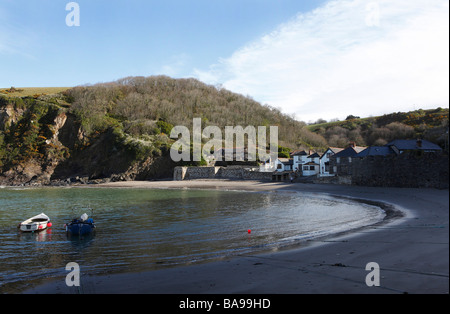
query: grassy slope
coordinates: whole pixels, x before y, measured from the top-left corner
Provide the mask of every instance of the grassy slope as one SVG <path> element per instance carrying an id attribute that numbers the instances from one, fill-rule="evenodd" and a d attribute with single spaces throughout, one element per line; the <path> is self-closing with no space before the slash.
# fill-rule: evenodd
<path id="1" fill-rule="evenodd" d="M 69 87 L 23 87 L 19 88 L 14 88 L 17 90 L 11 92 L 11 88 L 0 88 L 0 95 L 2 95 L 8 97 L 22 97 L 42 95 L 51 95 L 59 93 L 65 91 L 69 89 Z"/>

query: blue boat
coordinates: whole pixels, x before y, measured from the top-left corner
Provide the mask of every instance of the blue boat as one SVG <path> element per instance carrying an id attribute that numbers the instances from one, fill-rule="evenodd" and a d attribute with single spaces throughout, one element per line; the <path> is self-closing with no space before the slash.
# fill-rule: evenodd
<path id="1" fill-rule="evenodd" d="M 65 225 L 67 233 L 73 235 L 79 235 L 83 236 L 85 235 L 92 234 L 95 230 L 96 226 L 94 221 L 91 217 L 90 219 L 87 214 L 83 214 L 79 219 L 75 219 Z"/>

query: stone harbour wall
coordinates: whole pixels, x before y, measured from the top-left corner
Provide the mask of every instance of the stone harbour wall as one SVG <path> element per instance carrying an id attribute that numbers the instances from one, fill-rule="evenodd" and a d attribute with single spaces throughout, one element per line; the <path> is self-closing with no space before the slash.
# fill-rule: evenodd
<path id="1" fill-rule="evenodd" d="M 176 167 L 174 170 L 174 180 L 177 181 L 187 180 L 204 179 L 220 179 L 253 180 L 272 181 L 272 173 L 260 172 L 256 171 L 252 171 L 248 168 L 236 166 L 232 166 L 230 167 Z"/>
<path id="2" fill-rule="evenodd" d="M 344 175 L 329 177 L 310 177 L 306 183 L 352 185 L 361 186 L 388 187 L 425 188 L 449 189 L 449 156 L 444 154 L 423 153 L 425 154 L 407 154 L 388 156 L 371 156 L 363 158 L 353 158 L 351 165 L 351 175 Z M 174 180 L 217 179 L 244 180 L 271 181 L 281 181 L 285 180 L 277 173 L 253 171 L 249 167 L 235 166 L 229 166 L 227 167 L 176 167 L 174 171 Z M 294 182 L 304 182 L 299 179 Z M 286 180 L 290 179 L 286 175 Z"/>
<path id="3" fill-rule="evenodd" d="M 311 178 L 312 183 L 319 184 L 329 184 L 348 185 L 352 185 L 352 177 L 348 175 L 344 175 L 346 176 L 331 176 L 319 177 L 319 176 Z"/>
<path id="4" fill-rule="evenodd" d="M 352 184 L 364 186 L 423 188 L 428 188 L 449 189 L 449 160 L 448 155 L 426 154 L 421 155 L 405 154 L 406 155 L 384 157 L 380 156 L 372 156 L 360 159 L 354 158 L 352 165 Z"/>

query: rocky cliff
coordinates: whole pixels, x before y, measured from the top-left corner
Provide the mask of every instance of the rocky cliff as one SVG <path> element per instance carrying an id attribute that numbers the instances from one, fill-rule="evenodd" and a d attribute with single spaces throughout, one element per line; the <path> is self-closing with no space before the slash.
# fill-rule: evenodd
<path id="1" fill-rule="evenodd" d="M 107 127 L 103 130 L 89 133 L 84 131 L 79 118 L 69 110 L 70 106 L 62 96 L 51 97 L 0 98 L 0 185 L 60 185 L 70 183 L 92 183 L 113 180 L 146 180 L 172 177 L 174 165 L 168 156 L 168 149 L 159 149 L 157 152 L 145 149 L 145 145 L 137 145 L 138 141 L 123 133 L 120 128 Z"/>

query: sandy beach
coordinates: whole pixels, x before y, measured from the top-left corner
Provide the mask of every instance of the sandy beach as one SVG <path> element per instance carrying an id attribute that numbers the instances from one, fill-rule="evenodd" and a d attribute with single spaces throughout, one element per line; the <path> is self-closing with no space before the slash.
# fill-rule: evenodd
<path id="1" fill-rule="evenodd" d="M 342 294 L 428 293 L 449 294 L 449 190 L 356 187 L 351 186 L 244 181 L 197 180 L 191 181 L 121 182 L 104 184 L 95 187 L 224 189 L 233 190 L 268 191 L 301 191 L 334 195 L 382 202 L 390 205 L 404 214 L 383 223 L 357 230 L 353 232 L 310 241 L 306 244 L 277 251 L 235 257 L 212 262 L 138 273 L 130 273 L 99 276 L 82 275 L 80 288 L 66 286 L 64 279 L 49 282 L 25 291 L 25 293 L 102 293 L 125 294 L 129 293 L 160 294 Z M 366 278 L 372 270 L 366 270 L 366 264 L 376 262 L 380 268 L 380 285 L 369 287 L 366 283 Z"/>

